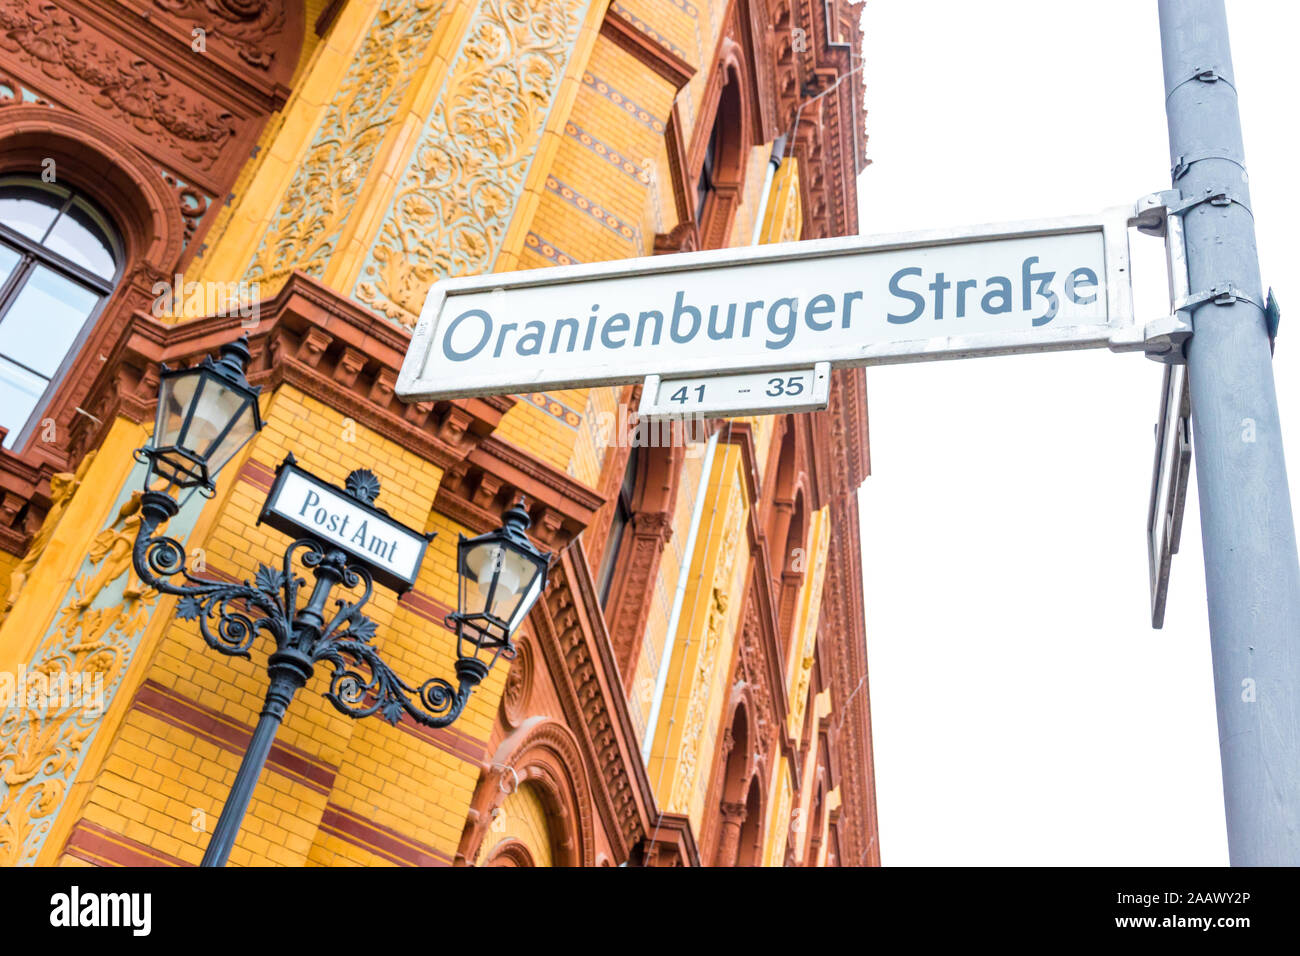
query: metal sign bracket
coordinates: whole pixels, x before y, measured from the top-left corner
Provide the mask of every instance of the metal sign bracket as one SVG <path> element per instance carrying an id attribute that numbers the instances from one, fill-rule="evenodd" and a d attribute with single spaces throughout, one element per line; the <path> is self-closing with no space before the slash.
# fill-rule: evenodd
<path id="1" fill-rule="evenodd" d="M 1170 208 L 1182 200 L 1179 190 L 1171 189 L 1145 195 L 1135 202 L 1133 214 L 1127 224 L 1146 234 L 1162 238 L 1166 236 L 1166 221 Z"/>
<path id="2" fill-rule="evenodd" d="M 1193 334 L 1192 313 L 1183 302 L 1187 297 L 1188 285 L 1180 206 L 1184 208 L 1182 195 L 1177 189 L 1170 189 L 1142 196 L 1135 204 L 1128 225 L 1147 235 L 1164 238 L 1172 307 L 1171 314 L 1142 325 L 1134 325 L 1117 329 L 1110 338 L 1109 349 L 1115 352 L 1141 351 L 1150 359 L 1167 364 L 1185 364 L 1184 347 Z"/>
<path id="3" fill-rule="evenodd" d="M 1193 326 L 1178 312 L 1139 326 L 1133 326 L 1116 331 L 1110 339 L 1109 348 L 1112 352 L 1142 351 L 1150 359 L 1167 364 L 1185 364 L 1183 348 L 1193 333 Z"/>

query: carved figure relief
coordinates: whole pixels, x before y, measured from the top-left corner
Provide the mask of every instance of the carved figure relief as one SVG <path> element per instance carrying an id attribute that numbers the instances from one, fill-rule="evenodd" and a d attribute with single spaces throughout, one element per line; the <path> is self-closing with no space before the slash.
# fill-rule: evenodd
<path id="1" fill-rule="evenodd" d="M 56 473 L 50 478 L 52 502 L 41 527 L 33 538 L 23 559 L 13 570 L 0 614 L 0 624 L 4 621 L 25 585 L 28 575 L 38 562 L 59 524 L 68 505 L 78 489 L 95 456 L 94 451 L 84 457 L 75 474 L 67 472 Z"/>
<path id="2" fill-rule="evenodd" d="M 107 527 L 92 540 L 86 560 L 54 627 L 32 656 L 25 679 L 42 674 L 45 693 L 21 694 L 0 717 L 0 826 L 0 867 L 33 864 L 75 777 L 103 710 L 108 706 L 126 670 L 158 597 L 156 592 L 142 584 L 131 569 L 131 553 L 139 520 L 139 492 L 131 495 Z"/>

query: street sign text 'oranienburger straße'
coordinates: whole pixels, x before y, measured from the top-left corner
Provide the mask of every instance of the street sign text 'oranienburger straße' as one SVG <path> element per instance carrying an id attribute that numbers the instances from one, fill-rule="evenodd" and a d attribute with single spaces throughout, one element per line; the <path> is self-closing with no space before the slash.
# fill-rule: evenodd
<path id="1" fill-rule="evenodd" d="M 854 237 L 732 249 L 450 279 L 436 283 L 430 290 L 399 378 L 397 394 L 408 401 L 641 381 L 647 375 L 763 371 L 828 361 L 837 367 L 1017 352 L 1106 346 L 1114 329 L 1132 322 L 1126 222 L 1131 210 L 1119 209 L 1100 215 L 881 237 Z"/>

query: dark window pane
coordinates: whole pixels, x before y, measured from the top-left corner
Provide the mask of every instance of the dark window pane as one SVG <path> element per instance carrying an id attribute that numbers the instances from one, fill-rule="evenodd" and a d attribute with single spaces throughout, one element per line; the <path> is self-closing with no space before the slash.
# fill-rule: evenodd
<path id="1" fill-rule="evenodd" d="M 718 157 L 721 138 L 720 116 L 715 122 L 703 160 L 700 175 L 697 184 L 697 200 L 696 219 L 697 223 L 702 221 L 703 213 L 709 196 L 715 189 L 714 170 Z"/>
<path id="2" fill-rule="evenodd" d="M 620 491 L 626 508 L 631 509 L 631 502 L 636 483 L 639 466 L 639 446 L 634 446 L 630 453 Z"/>
<path id="3" fill-rule="evenodd" d="M 702 221 L 703 214 L 711 189 L 707 170 L 702 170 L 700 177 L 697 183 L 697 194 L 696 223 Z"/>
<path id="4" fill-rule="evenodd" d="M 38 266 L 23 285 L 12 305 L 0 320 L 0 354 L 32 369 L 47 377 L 52 377 L 98 301 L 99 295 L 43 266 Z"/>
<path id="5" fill-rule="evenodd" d="M 10 183 L 0 184 L 0 223 L 37 242 L 41 241 L 54 221 L 68 194 L 65 190 L 41 184 L 37 181 L 25 181 L 21 184 Z"/>
<path id="6" fill-rule="evenodd" d="M 3 444 L 5 448 L 12 448 L 19 435 L 48 384 L 46 380 L 14 365 L 0 357 L 0 425 L 9 430 Z"/>
<path id="7" fill-rule="evenodd" d="M 116 255 L 105 223 L 78 198 L 59 220 L 45 241 L 45 246 L 98 276 L 111 280 L 116 272 Z"/>
<path id="8" fill-rule="evenodd" d="M 618 556 L 627 528 L 631 521 L 633 513 L 632 503 L 639 469 L 640 446 L 634 446 L 629 455 L 602 561 L 598 578 L 598 596 L 603 608 L 606 605 L 612 589 L 612 579 Z"/>
<path id="9" fill-rule="evenodd" d="M 598 578 L 598 599 L 604 609 L 607 605 L 612 587 L 613 574 L 625 532 L 631 516 L 620 499 L 615 511 L 607 540 Z"/>

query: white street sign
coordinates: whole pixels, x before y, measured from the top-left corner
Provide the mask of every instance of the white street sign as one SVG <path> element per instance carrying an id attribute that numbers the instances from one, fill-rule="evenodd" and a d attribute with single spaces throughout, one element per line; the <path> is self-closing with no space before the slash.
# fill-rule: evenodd
<path id="1" fill-rule="evenodd" d="M 726 375 L 663 378 L 649 375 L 644 382 L 638 415 L 643 418 L 657 419 L 696 415 L 724 416 L 728 417 L 814 411 L 826 408 L 829 402 L 830 363 L 822 362 L 813 367 Z"/>
<path id="2" fill-rule="evenodd" d="M 1172 555 L 1178 552 L 1191 462 L 1190 401 L 1185 365 L 1167 365 L 1164 374 L 1159 417 L 1155 427 L 1156 449 L 1148 512 L 1147 533 L 1152 615 L 1152 628 L 1160 629 L 1163 625 Z"/>
<path id="3" fill-rule="evenodd" d="M 1115 330 L 1133 323 L 1126 226 L 1133 210 L 1127 206 L 1098 215 L 888 236 L 838 238 L 458 278 L 437 282 L 429 292 L 397 383 L 397 395 L 409 401 L 636 382 L 651 374 L 669 378 L 813 367 L 818 361 L 845 366 L 1106 346 Z"/>
<path id="4" fill-rule="evenodd" d="M 415 583 L 430 536 L 423 535 L 394 520 L 375 507 L 314 476 L 287 460 L 278 467 L 277 476 L 258 519 L 293 537 L 310 537 L 345 551 L 370 571 L 375 581 L 399 591 L 406 591 Z"/>

